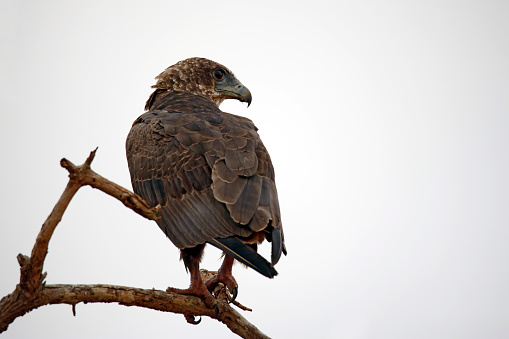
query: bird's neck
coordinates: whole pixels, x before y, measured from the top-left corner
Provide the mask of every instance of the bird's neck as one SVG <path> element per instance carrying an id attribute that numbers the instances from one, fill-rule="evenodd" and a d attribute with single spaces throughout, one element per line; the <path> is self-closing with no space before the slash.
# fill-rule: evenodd
<path id="1" fill-rule="evenodd" d="M 175 91 L 171 91 L 164 89 L 156 89 L 150 96 L 146 103 L 145 110 L 169 110 L 184 113 L 192 113 L 189 109 L 195 106 L 202 108 L 206 107 L 209 110 L 214 111 L 218 110 L 218 104 L 206 96 L 197 94 Z"/>

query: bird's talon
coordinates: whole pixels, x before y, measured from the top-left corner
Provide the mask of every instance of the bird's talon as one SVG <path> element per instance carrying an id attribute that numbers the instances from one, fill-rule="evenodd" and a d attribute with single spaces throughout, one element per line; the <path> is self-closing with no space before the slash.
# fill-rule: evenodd
<path id="1" fill-rule="evenodd" d="M 198 320 L 195 320 L 195 316 L 191 315 L 184 315 L 186 320 L 189 324 L 196 325 L 197 325 L 201 322 L 202 318 L 201 315 Z"/>
<path id="2" fill-rule="evenodd" d="M 233 303 L 235 301 L 238 294 L 238 288 L 236 287 L 234 287 L 231 292 L 231 300 L 227 302 L 229 303 Z"/>

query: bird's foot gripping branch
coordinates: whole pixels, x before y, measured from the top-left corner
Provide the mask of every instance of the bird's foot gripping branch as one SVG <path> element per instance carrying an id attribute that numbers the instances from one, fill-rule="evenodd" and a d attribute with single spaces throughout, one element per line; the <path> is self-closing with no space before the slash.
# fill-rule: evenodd
<path id="1" fill-rule="evenodd" d="M 221 286 L 217 285 L 218 291 L 213 293 L 217 297 L 218 313 L 206 306 L 202 300 L 194 296 L 184 295 L 151 289 L 149 290 L 137 288 L 102 284 L 88 285 L 79 284 L 75 285 L 59 284 L 49 285 L 44 282 L 46 275 L 43 271 L 43 266 L 48 250 L 49 242 L 69 203 L 80 187 L 88 185 L 101 191 L 119 200 L 127 207 L 146 218 L 153 220 L 158 219 L 159 206 L 152 208 L 139 196 L 95 173 L 90 167 L 96 152 L 96 148 L 82 165 L 77 166 L 65 158 L 61 160 L 61 166 L 67 169 L 69 173 L 69 181 L 61 196 L 41 228 L 31 253 L 30 257 L 19 253 L 18 260 L 20 267 L 20 280 L 12 293 L 3 297 L 0 301 L 0 333 L 4 332 L 15 319 L 41 306 L 55 304 L 70 304 L 75 315 L 76 305 L 81 302 L 88 303 L 98 302 L 105 303 L 118 303 L 125 306 L 136 306 L 166 312 L 179 313 L 185 315 L 188 320 L 197 316 L 206 316 L 215 318 L 226 325 L 233 332 L 244 338 L 268 338 L 230 306 L 227 300 L 227 296 L 221 297 Z M 235 304 L 244 310 L 248 309 L 235 302 Z"/>

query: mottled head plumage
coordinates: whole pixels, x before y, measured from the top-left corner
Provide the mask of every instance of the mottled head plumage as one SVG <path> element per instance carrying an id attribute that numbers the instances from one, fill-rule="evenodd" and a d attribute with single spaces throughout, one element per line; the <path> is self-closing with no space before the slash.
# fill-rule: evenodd
<path id="1" fill-rule="evenodd" d="M 231 98 L 250 103 L 251 96 L 248 90 L 237 80 L 232 72 L 226 67 L 214 61 L 204 58 L 193 57 L 180 61 L 173 65 L 167 68 L 155 78 L 158 81 L 152 87 L 156 89 L 147 103 L 146 109 L 150 109 L 150 103 L 155 101 L 155 96 L 158 91 L 165 90 L 169 92 L 186 92 L 207 97 L 219 106 L 225 99 Z"/>
<path id="2" fill-rule="evenodd" d="M 233 75 L 225 66 L 205 58 L 188 58 L 168 67 L 155 78 L 158 82 L 151 88 L 164 89 L 172 91 L 181 91 L 190 92 L 198 94 L 213 95 L 214 84 L 211 75 L 214 69 L 221 68 Z"/>

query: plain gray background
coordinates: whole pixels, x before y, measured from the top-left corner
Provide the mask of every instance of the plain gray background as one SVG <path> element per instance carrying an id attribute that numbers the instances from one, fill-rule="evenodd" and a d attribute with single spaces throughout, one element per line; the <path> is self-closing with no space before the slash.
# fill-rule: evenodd
<path id="1" fill-rule="evenodd" d="M 277 266 L 279 274 L 273 281 L 239 265 L 233 269 L 239 285 L 239 301 L 255 310 L 244 316 L 273 338 L 509 338 L 509 269 L 508 265 L 509 169 L 509 2 L 499 1 L 217 1 L 4 1 L 0 2 L 1 63 L 0 92 L 1 125 L 0 297 L 13 291 L 19 277 L 17 253 L 30 254 L 37 232 L 65 187 L 68 173 L 58 165 L 62 156 L 80 165 L 95 146 L 100 146 L 93 167 L 101 175 L 131 189 L 123 144 L 133 121 L 142 113 L 156 75 L 168 66 L 190 56 L 208 57 L 229 67 L 254 95 L 251 107 L 235 101 L 224 102 L 221 109 L 253 119 L 274 161 L 288 251 Z M 156 226 L 100 192 L 87 187 L 78 192 L 52 237 L 45 266 L 48 283 L 104 283 L 146 288 L 187 287 L 189 281 L 177 250 Z M 15 320 L 1 338 L 169 338 L 236 337 L 223 325 L 206 317 L 199 326 L 187 325 L 183 316 L 112 304 L 79 304 L 74 318 L 69 305 L 45 306 Z M 209 247 L 202 266 L 212 270 L 220 266 L 220 252 Z"/>

